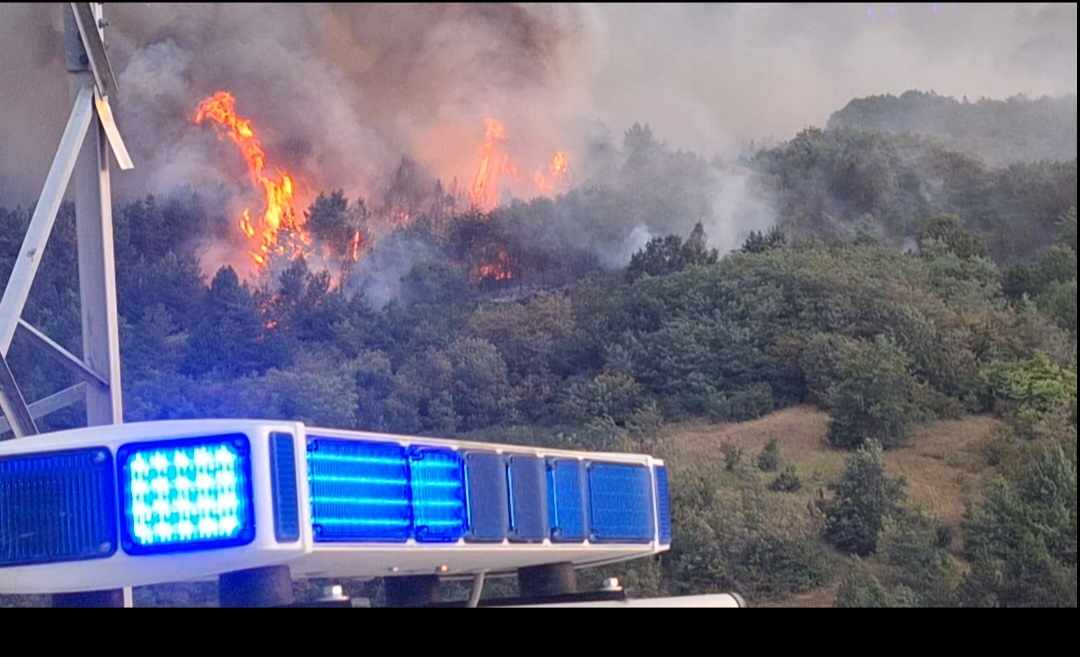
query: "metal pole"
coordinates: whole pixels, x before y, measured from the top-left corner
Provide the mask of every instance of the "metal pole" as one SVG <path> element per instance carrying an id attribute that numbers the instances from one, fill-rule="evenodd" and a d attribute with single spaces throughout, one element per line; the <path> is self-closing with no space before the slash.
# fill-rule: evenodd
<path id="1" fill-rule="evenodd" d="M 108 387 L 86 386 L 87 424 L 91 426 L 122 423 L 122 410 L 112 214 L 107 140 L 95 111 L 74 170 L 79 276 L 83 341 L 83 360 L 90 369 L 105 377 Z M 64 2 L 65 33 L 64 42 L 66 67 L 71 76 L 71 94 L 74 99 L 95 85 L 71 6 Z M 100 592 L 100 600 L 107 606 L 133 606 L 132 590 L 126 587 L 117 595 L 116 591 Z M 78 604 L 80 597 L 54 596 L 54 605 Z M 94 4 L 95 19 L 101 21 L 101 4 Z"/>
<path id="2" fill-rule="evenodd" d="M 28 407 L 4 356 L 0 352 L 0 408 L 7 419 L 7 424 L 17 438 L 37 434 L 37 428 L 31 411 Z"/>
<path id="3" fill-rule="evenodd" d="M 294 605 L 295 599 L 289 567 L 282 565 L 223 574 L 219 578 L 219 598 L 220 606 L 225 608 L 282 607 Z"/>
<path id="4" fill-rule="evenodd" d="M 89 426 L 123 423 L 122 407 L 113 232 L 108 142 L 95 112 L 75 170 L 77 236 L 83 343 L 83 361 L 93 371 L 100 374 L 108 383 L 107 387 L 87 386 L 87 422 Z M 89 70 L 78 61 L 68 61 L 69 69 L 82 68 L 72 72 L 72 95 L 76 97 L 83 87 L 93 87 L 94 79 Z M 69 8 L 65 34 L 82 45 Z"/>
<path id="5" fill-rule="evenodd" d="M 572 563 L 555 564 L 523 568 L 518 571 L 520 594 L 521 598 L 543 598 L 577 593 L 577 585 L 576 572 Z"/>
<path id="6" fill-rule="evenodd" d="M 475 576 L 469 598 L 467 602 L 467 608 L 477 608 L 481 600 L 486 576 L 486 571 L 482 571 Z"/>
<path id="7" fill-rule="evenodd" d="M 76 170 L 76 212 L 84 361 L 89 368 L 107 380 L 108 386 L 87 386 L 87 426 L 123 423 L 113 236 L 109 181 L 107 145 L 96 116 Z"/>

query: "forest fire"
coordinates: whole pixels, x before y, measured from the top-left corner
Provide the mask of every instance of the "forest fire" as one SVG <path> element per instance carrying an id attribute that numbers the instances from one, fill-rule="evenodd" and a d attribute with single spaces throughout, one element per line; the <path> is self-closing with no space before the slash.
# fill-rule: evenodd
<path id="1" fill-rule="evenodd" d="M 507 138 L 504 126 L 497 120 L 485 117 L 485 136 L 480 159 L 469 194 L 469 199 L 472 206 L 486 212 L 495 208 L 499 202 L 499 178 L 506 173 L 513 175 L 514 169 L 503 146 Z"/>
<path id="2" fill-rule="evenodd" d="M 366 227 L 348 226 L 347 232 L 327 230 L 325 221 L 316 221 L 309 227 L 302 196 L 295 176 L 283 167 L 270 167 L 267 154 L 251 119 L 237 114 L 235 97 L 229 91 L 219 91 L 199 102 L 193 120 L 196 125 L 211 122 L 219 139 L 229 138 L 239 150 L 254 188 L 261 194 L 262 206 L 259 210 L 243 209 L 238 220 L 238 226 L 255 272 L 267 271 L 274 255 L 290 259 L 315 257 L 330 261 L 337 260 L 341 267 L 342 282 L 351 264 L 360 261 L 385 234 L 406 228 L 425 212 L 426 200 L 409 193 L 389 193 L 384 204 L 376 204 L 371 214 L 365 208 L 360 223 Z M 463 210 L 454 199 L 466 201 L 470 209 L 488 213 L 497 208 L 505 193 L 550 195 L 568 189 L 570 176 L 569 156 L 559 149 L 530 177 L 521 175 L 511 158 L 506 127 L 500 120 L 489 117 L 484 120 L 484 134 L 471 183 L 462 196 L 450 195 L 451 213 Z M 501 250 L 472 271 L 476 280 L 505 282 L 515 278 L 507 254 Z"/>
<path id="3" fill-rule="evenodd" d="M 294 258 L 305 254 L 311 243 L 311 238 L 304 228 L 304 215 L 298 209 L 296 181 L 288 172 L 280 169 L 273 175 L 266 174 L 266 154 L 250 120 L 238 115 L 235 108 L 235 98 L 227 91 L 219 91 L 200 102 L 193 120 L 196 125 L 208 120 L 215 124 L 219 138 L 228 137 L 239 149 L 247 166 L 253 184 L 263 194 L 263 209 L 254 217 L 249 209 L 244 209 L 238 225 L 251 244 L 249 255 L 258 267 L 265 268 L 271 255 L 280 254 Z"/>
<path id="4" fill-rule="evenodd" d="M 565 189 L 569 186 L 569 157 L 564 151 L 558 151 L 553 155 L 546 171 L 540 170 L 534 176 L 534 181 L 538 192 L 543 195 L 549 195 L 557 191 Z"/>
<path id="5" fill-rule="evenodd" d="M 355 262 L 359 260 L 360 250 L 363 243 L 363 238 L 360 231 L 356 231 L 353 238 L 350 243 L 349 256 L 352 261 Z"/>
<path id="6" fill-rule="evenodd" d="M 509 257 L 506 251 L 500 250 L 494 261 L 479 265 L 476 270 L 476 277 L 481 280 L 487 281 L 504 282 L 512 280 L 514 277 Z"/>
<path id="7" fill-rule="evenodd" d="M 507 131 L 501 122 L 490 117 L 485 119 L 485 135 L 483 144 L 480 150 L 480 157 L 469 193 L 469 201 L 472 207 L 488 213 L 498 205 L 501 200 L 502 185 L 508 177 L 510 183 L 518 183 L 519 192 L 529 186 L 510 157 L 505 146 L 508 140 Z M 555 152 L 546 167 L 538 169 L 532 179 L 535 189 L 530 191 L 543 195 L 549 195 L 559 191 L 565 191 L 569 185 L 569 158 L 566 152 L 560 150 Z"/>

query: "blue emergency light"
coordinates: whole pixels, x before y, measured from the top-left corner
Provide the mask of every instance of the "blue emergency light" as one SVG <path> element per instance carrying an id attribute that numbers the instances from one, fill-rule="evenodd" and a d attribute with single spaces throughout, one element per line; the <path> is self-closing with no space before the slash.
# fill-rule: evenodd
<path id="1" fill-rule="evenodd" d="M 248 440 L 242 433 L 229 436 L 129 444 L 118 449 L 119 495 L 123 550 L 130 554 L 148 554 L 217 548 L 248 544 L 254 539 L 255 529 Z"/>
<path id="2" fill-rule="evenodd" d="M 340 440 L 309 438 L 307 449 L 308 479 L 314 540 L 318 542 L 406 542 L 413 533 L 413 515 L 411 505 L 409 461 L 407 450 L 400 445 Z"/>
<path id="3" fill-rule="evenodd" d="M 310 428 L 300 423 L 214 420 L 155 422 L 61 432 L 0 444 L 0 593 L 72 592 L 210 578 L 222 573 L 287 563 L 296 577 L 375 577 L 437 572 L 452 575 L 511 571 L 522 567 L 567 562 L 586 567 L 646 556 L 669 549 L 671 532 L 667 469 L 649 456 L 588 453 Z"/>
<path id="4" fill-rule="evenodd" d="M 102 447 L 69 451 L 0 457 L 0 568 L 67 561 L 107 558 L 115 552 L 118 544 L 113 500 L 115 495 L 113 460 L 110 452 Z"/>

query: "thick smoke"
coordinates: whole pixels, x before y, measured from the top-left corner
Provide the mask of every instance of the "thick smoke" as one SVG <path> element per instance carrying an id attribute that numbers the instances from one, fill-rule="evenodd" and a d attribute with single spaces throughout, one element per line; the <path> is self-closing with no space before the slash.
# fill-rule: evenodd
<path id="1" fill-rule="evenodd" d="M 556 149 L 568 150 L 577 177 L 602 177 L 611 163 L 596 153 L 596 144 L 616 144 L 634 121 L 649 122 L 658 138 L 706 157 L 729 156 L 749 140 L 784 139 L 808 125 L 823 125 L 829 114 L 854 97 L 916 88 L 969 97 L 1076 93 L 1076 5 L 783 5 L 479 5 L 455 4 L 383 5 L 231 4 L 165 5 L 139 3 L 108 5 L 110 55 L 122 89 L 115 109 L 138 170 L 114 178 L 118 196 L 166 192 L 187 184 L 223 204 L 222 222 L 237 203 L 252 203 L 240 160 L 205 127 L 191 125 L 191 115 L 198 100 L 218 89 L 230 89 L 238 99 L 238 111 L 254 120 L 272 161 L 284 164 L 317 189 L 343 188 L 350 198 L 379 199 L 404 155 L 449 186 L 469 184 L 486 115 L 505 123 L 513 156 L 525 168 L 544 161 Z M 0 4 L 0 203 L 29 203 L 36 197 L 70 107 L 61 54 L 62 24 L 58 5 Z M 747 190 L 748 176 L 730 168 L 717 175 L 705 225 L 715 246 L 730 250 L 748 230 L 768 227 L 769 209 Z M 688 231 L 656 218 L 627 227 L 597 255 L 616 264 L 653 234 Z"/>

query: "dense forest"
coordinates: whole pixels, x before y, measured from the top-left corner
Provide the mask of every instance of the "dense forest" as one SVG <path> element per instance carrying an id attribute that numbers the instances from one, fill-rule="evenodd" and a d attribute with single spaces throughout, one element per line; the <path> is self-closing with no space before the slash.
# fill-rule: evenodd
<path id="1" fill-rule="evenodd" d="M 836 583 L 839 606 L 1077 606 L 1076 533 L 1076 215 L 1075 98 L 1072 102 L 1071 138 L 1033 117 L 1048 109 L 1039 104 L 965 104 L 919 93 L 898 99 L 863 99 L 835 114 L 828 129 L 808 129 L 785 143 L 726 163 L 671 149 L 639 125 L 606 150 L 608 162 L 590 181 L 557 198 L 511 203 L 489 213 L 427 213 L 378 243 L 353 272 L 322 271 L 302 260 L 281 263 L 272 277 L 247 284 L 229 267 L 205 277 L 191 236 L 219 213 L 191 190 L 117 203 L 115 218 L 126 420 L 211 417 L 290 418 L 317 425 L 605 450 L 642 450 L 665 455 L 666 426 L 683 421 L 742 422 L 801 404 L 829 413 L 829 447 L 850 454 L 847 469 L 800 522 L 787 522 L 777 505 L 801 484 L 799 470 L 782 467 L 783 435 L 749 467 L 741 454 L 724 451 L 708 462 L 673 463 L 674 549 L 655 561 L 612 569 L 639 594 L 739 591 L 753 600 L 767 600 Z M 1001 423 L 983 454 L 996 473 L 958 527 L 950 526 L 905 502 L 905 483 L 885 470 L 881 457 L 932 421 L 974 415 L 996 416 Z M 26 319 L 77 354 L 80 336 L 73 208 L 63 207 L 27 308 Z M 327 189 L 309 210 L 310 227 L 330 243 L 364 221 L 364 201 Z M 18 337 L 10 358 L 28 397 L 37 399 L 73 383 Z M 0 282 L 9 275 L 32 209 L 0 208 Z M 737 176 L 747 219 L 736 208 L 727 225 L 716 220 L 715 195 Z M 79 424 L 77 407 L 45 418 L 49 430 Z M 715 248 L 717 230 L 739 237 L 733 250 Z M 650 238 L 619 256 L 641 225 Z M 1043 146 L 1073 144 L 1070 160 Z M 505 275 L 483 275 L 493 259 Z M 1026 160 L 1006 163 L 993 153 L 1009 153 Z M 1015 134 L 1025 148 L 997 139 Z"/>
<path id="2" fill-rule="evenodd" d="M 828 128 L 850 128 L 901 134 L 907 133 L 932 136 L 958 151 L 984 159 L 988 164 L 997 165 L 1046 160 L 1057 161 L 1075 159 L 1077 154 L 1076 95 L 1057 98 L 1044 97 L 1035 99 L 1017 96 L 1004 100 L 980 99 L 975 102 L 916 91 L 909 91 L 898 96 L 887 95 L 856 99 L 830 117 Z"/>

